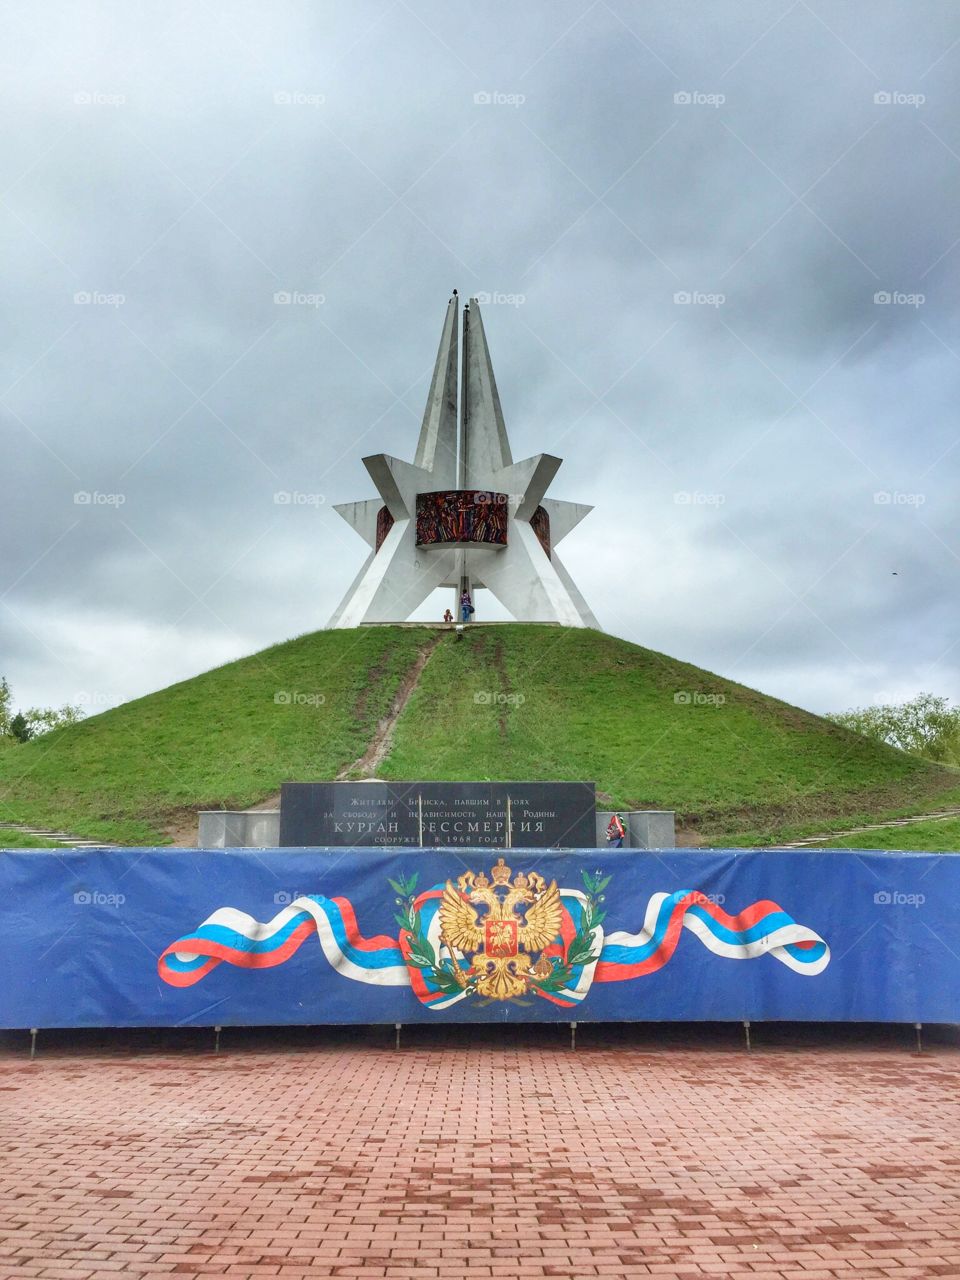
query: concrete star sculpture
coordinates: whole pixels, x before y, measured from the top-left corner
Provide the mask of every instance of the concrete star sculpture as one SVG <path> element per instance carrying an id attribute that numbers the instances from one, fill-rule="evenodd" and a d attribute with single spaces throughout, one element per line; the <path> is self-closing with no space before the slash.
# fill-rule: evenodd
<path id="1" fill-rule="evenodd" d="M 544 496 L 563 460 L 545 453 L 514 463 L 512 456 L 478 304 L 473 298 L 463 310 L 462 369 L 458 396 L 459 301 L 455 291 L 449 302 L 413 465 L 383 453 L 362 459 L 380 495 L 377 499 L 338 505 L 334 509 L 366 540 L 372 551 L 327 626 L 333 628 L 405 621 L 436 587 L 454 589 L 453 611 L 457 618 L 460 593 L 466 589 L 474 600 L 477 589 L 489 589 L 516 620 L 601 629 L 585 600 L 555 552 L 555 547 L 593 508 Z"/>

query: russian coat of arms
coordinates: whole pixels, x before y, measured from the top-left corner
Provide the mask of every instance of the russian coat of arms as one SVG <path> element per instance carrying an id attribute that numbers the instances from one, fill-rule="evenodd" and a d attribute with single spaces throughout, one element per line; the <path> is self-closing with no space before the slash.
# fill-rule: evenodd
<path id="1" fill-rule="evenodd" d="M 570 979 L 573 964 L 586 964 L 597 959 L 593 943 L 599 919 L 588 911 L 575 936 L 564 941 L 561 935 L 565 906 L 556 880 L 548 882 L 538 872 L 519 873 L 511 879 L 512 870 L 501 857 L 488 875 L 469 871 L 445 884 L 438 909 L 440 953 L 423 930 L 419 913 L 411 900 L 404 914 L 397 919 L 405 927 L 408 962 L 428 974 L 432 982 L 447 990 L 497 1001 L 512 1000 L 532 993 L 560 991 Z"/>
<path id="2" fill-rule="evenodd" d="M 440 907 L 441 939 L 451 950 L 451 958 L 464 986 L 473 985 L 479 995 L 500 1001 L 528 993 L 530 980 L 547 978 L 554 968 L 546 957 L 533 958 L 558 937 L 563 912 L 556 880 L 548 884 L 538 873 L 519 874 L 510 882 L 511 870 L 501 858 L 491 872 L 491 879 L 468 872 L 458 878 L 456 889 L 448 880 Z M 456 952 L 472 956 L 468 972 L 461 969 Z"/>

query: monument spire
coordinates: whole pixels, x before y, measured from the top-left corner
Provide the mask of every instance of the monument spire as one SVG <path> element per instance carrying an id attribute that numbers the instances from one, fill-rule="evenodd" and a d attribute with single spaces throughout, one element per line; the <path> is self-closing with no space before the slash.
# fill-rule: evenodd
<path id="1" fill-rule="evenodd" d="M 457 446 L 458 354 L 459 298 L 455 289 L 448 304 L 435 365 L 423 417 L 414 464 L 435 473 L 439 485 L 455 485 L 457 480 Z"/>
<path id="2" fill-rule="evenodd" d="M 493 473 L 512 464 L 512 456 L 479 306 L 477 299 L 472 297 L 464 310 L 463 371 L 461 394 L 460 487 L 489 488 Z"/>
<path id="3" fill-rule="evenodd" d="M 464 308 L 458 432 L 457 385 L 459 300 L 456 291 L 449 302 L 413 465 L 383 453 L 362 459 L 381 497 L 335 508 L 368 543 L 371 553 L 327 626 L 345 629 L 369 623 L 404 622 L 438 586 L 468 592 L 488 588 L 517 620 L 599 628 L 594 615 L 556 553 L 556 545 L 591 508 L 546 497 L 562 459 L 543 453 L 514 463 L 477 299 Z"/>

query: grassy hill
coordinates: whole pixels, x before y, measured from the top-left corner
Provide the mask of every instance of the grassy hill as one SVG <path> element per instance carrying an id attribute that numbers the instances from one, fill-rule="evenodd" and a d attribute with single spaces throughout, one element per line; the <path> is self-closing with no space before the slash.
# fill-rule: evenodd
<path id="1" fill-rule="evenodd" d="M 824 842 L 815 847 L 824 848 L 835 848 L 925 851 L 960 851 L 960 819 L 951 818 L 924 822 L 915 822 L 908 825 L 857 833 Z"/>
<path id="2" fill-rule="evenodd" d="M 271 797 L 283 781 L 366 775 L 357 767 L 393 703 L 413 686 L 415 665 L 431 650 L 374 771 L 384 779 L 595 779 L 602 802 L 617 806 L 675 808 L 688 841 L 759 843 L 960 802 L 960 773 L 882 747 L 796 708 L 674 659 L 601 633 L 544 626 L 508 625 L 467 630 L 462 640 L 431 627 L 381 627 L 310 634 L 263 651 L 0 754 L 0 818 L 62 828 L 83 835 L 129 843 L 162 841 L 194 829 L 196 808 L 249 807 Z"/>

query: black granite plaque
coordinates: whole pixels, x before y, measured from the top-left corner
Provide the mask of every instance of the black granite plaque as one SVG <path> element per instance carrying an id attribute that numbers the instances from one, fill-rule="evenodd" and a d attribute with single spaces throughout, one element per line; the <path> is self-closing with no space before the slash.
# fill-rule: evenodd
<path id="1" fill-rule="evenodd" d="M 321 782 L 282 784 L 279 844 L 284 847 L 353 846 L 596 848 L 595 783 L 518 782 L 493 783 L 427 782 L 380 783 Z"/>

